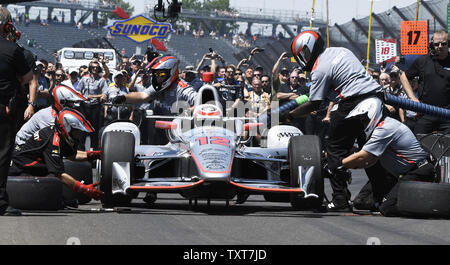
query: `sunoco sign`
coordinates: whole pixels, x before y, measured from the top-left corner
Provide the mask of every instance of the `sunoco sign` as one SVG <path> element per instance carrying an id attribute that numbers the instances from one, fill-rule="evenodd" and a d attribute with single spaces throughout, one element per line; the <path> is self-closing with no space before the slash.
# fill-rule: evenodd
<path id="1" fill-rule="evenodd" d="M 138 43 L 141 43 L 149 40 L 153 38 L 158 38 L 163 39 L 168 37 L 168 34 L 174 31 L 170 23 L 159 23 L 152 20 L 142 15 L 140 15 L 124 20 L 113 22 L 115 23 L 107 28 L 112 36 L 123 36 L 128 38 Z"/>

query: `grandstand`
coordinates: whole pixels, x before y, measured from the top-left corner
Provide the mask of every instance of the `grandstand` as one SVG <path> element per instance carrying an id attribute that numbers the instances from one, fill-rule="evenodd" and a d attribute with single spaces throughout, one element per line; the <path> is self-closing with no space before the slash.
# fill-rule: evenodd
<path id="1" fill-rule="evenodd" d="M 251 49 L 256 46 L 264 47 L 265 51 L 254 56 L 253 65 L 261 65 L 269 72 L 281 52 L 289 50 L 290 39 L 275 40 L 273 36 L 269 37 L 259 36 L 256 42 L 249 48 L 239 48 L 232 45 L 231 36 L 215 38 L 211 38 L 206 30 L 204 37 L 196 38 L 188 32 L 184 34 L 171 34 L 168 40 L 165 40 L 165 44 L 168 49 L 167 53 L 177 56 L 181 62 L 181 67 L 188 65 L 196 65 L 203 55 L 210 48 L 214 49 L 224 57 L 227 63 L 235 64 L 243 58 L 247 58 Z M 51 60 L 53 51 L 65 47 L 69 47 L 81 41 L 106 38 L 118 52 L 125 48 L 125 55 L 130 56 L 136 52 L 136 47 L 140 47 L 144 53 L 147 44 L 138 44 L 124 37 L 108 38 L 107 28 L 86 25 L 81 29 L 76 28 L 73 23 L 49 22 L 48 26 L 44 26 L 33 20 L 27 25 L 20 23 L 16 26 L 22 33 L 23 38 L 18 42 L 28 48 L 40 58 Z M 361 59 L 366 57 L 369 16 L 359 19 L 355 19 L 340 25 L 336 24 L 330 28 L 330 46 L 340 46 L 349 48 Z M 416 4 L 402 8 L 393 8 L 382 13 L 373 15 L 371 35 L 372 39 L 371 52 L 371 62 L 375 62 L 375 38 L 395 38 L 399 41 L 400 24 L 401 20 L 414 20 Z M 430 32 L 440 28 L 446 28 L 446 24 L 447 0 L 434 0 L 432 1 L 421 1 L 419 13 L 419 20 L 429 20 Z M 319 23 L 319 29 L 325 37 L 326 35 L 325 27 Z M 32 48 L 27 45 L 31 39 L 34 44 Z M 297 28 L 304 27 L 304 20 L 301 22 Z M 248 18 L 255 19 L 255 15 L 253 14 Z M 245 19 L 245 15 L 241 14 L 241 18 Z M 250 41 L 250 36 L 246 36 Z"/>

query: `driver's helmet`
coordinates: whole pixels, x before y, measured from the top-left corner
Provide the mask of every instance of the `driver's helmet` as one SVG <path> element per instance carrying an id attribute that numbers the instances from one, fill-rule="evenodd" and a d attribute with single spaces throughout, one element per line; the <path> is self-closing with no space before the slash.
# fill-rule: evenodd
<path id="1" fill-rule="evenodd" d="M 170 87 L 174 83 L 178 80 L 179 74 L 179 68 L 178 70 L 179 61 L 175 57 L 171 56 L 167 56 L 163 57 L 156 57 L 147 65 L 146 69 L 152 73 L 152 85 L 154 89 L 158 92 L 160 92 Z M 156 78 L 159 76 L 164 78 L 162 82 L 158 82 Z"/>
<path id="2" fill-rule="evenodd" d="M 218 105 L 212 104 L 204 104 L 197 106 L 194 110 L 194 120 L 221 120 L 223 117 L 222 109 L 217 106 Z"/>
<path id="3" fill-rule="evenodd" d="M 319 33 L 311 30 L 306 30 L 297 35 L 293 40 L 291 44 L 291 51 L 293 56 L 304 72 L 305 71 L 311 71 L 315 62 L 320 54 L 324 51 L 324 41 Z"/>
<path id="4" fill-rule="evenodd" d="M 85 132 L 90 133 L 94 132 L 94 129 L 90 123 L 79 111 L 71 109 L 65 108 L 59 112 L 56 121 L 56 125 L 58 130 L 61 134 L 61 138 L 67 143 L 73 147 L 77 144 L 78 140 L 73 138 L 72 133 L 75 130 L 79 130 Z"/>
<path id="5" fill-rule="evenodd" d="M 74 89 L 72 85 L 70 80 L 64 80 L 60 85 L 56 87 L 51 90 L 51 98 L 52 104 L 57 111 L 61 111 L 65 107 L 71 107 L 69 108 L 79 107 L 80 102 L 86 101 L 86 98 Z"/>

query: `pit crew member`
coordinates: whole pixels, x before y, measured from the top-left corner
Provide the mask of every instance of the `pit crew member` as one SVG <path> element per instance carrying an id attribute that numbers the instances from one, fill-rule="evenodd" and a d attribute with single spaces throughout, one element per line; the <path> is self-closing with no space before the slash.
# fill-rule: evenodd
<path id="1" fill-rule="evenodd" d="M 12 165 L 10 168 L 9 175 L 24 175 L 42 176 L 53 175 L 61 179 L 62 183 L 66 185 L 75 191 L 83 193 L 96 200 L 100 200 L 103 196 L 103 192 L 99 191 L 94 186 L 98 184 L 85 185 L 76 180 L 64 170 L 63 157 L 69 157 L 76 161 L 85 161 L 90 159 L 85 152 L 78 152 L 76 149 L 82 132 L 93 132 L 93 128 L 80 112 L 70 109 L 64 109 L 58 114 L 55 125 L 48 126 L 36 132 L 32 138 L 28 139 L 19 151 L 15 150 L 12 157 Z"/>
<path id="2" fill-rule="evenodd" d="M 399 181 L 425 181 L 432 182 L 435 178 L 436 174 L 433 160 L 427 152 L 423 150 L 420 144 L 411 130 L 406 125 L 391 117 L 386 117 L 381 119 L 377 126 L 370 137 L 361 150 L 343 159 L 342 163 L 345 168 L 366 168 L 373 164 L 379 160 L 384 168 L 391 174 L 399 178 Z M 376 205 L 382 204 L 379 208 L 381 213 L 385 216 L 395 216 L 399 214 L 396 204 L 399 182 L 390 191 L 382 202 L 375 202 Z"/>
<path id="3" fill-rule="evenodd" d="M 356 139 L 365 133 L 368 117 L 366 113 L 359 113 L 350 117 L 349 113 L 361 102 L 370 98 L 380 102 L 379 93 L 383 90 L 380 86 L 367 72 L 353 53 L 348 49 L 339 47 L 325 48 L 323 39 L 320 34 L 314 31 L 308 30 L 302 32 L 293 39 L 291 46 L 291 52 L 303 71 L 311 72 L 311 82 L 309 101 L 290 112 L 288 118 L 304 116 L 318 109 L 323 101 L 334 91 L 338 93 L 339 99 L 336 110 L 331 112 L 330 122 L 329 141 L 327 147 L 328 167 L 331 172 L 330 181 L 333 191 L 332 202 L 326 207 L 330 211 L 352 211 L 349 204 L 350 194 L 347 188 L 348 172 L 342 166 L 342 159 L 348 156 Z M 373 112 L 376 113 L 382 112 L 382 107 Z M 374 125 L 369 123 L 369 127 Z"/>

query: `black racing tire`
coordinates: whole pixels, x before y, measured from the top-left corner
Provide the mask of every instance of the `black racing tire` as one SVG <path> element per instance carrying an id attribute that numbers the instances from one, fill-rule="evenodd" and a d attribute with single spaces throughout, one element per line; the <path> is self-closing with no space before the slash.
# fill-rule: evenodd
<path id="1" fill-rule="evenodd" d="M 413 181 L 401 181 L 399 187 L 397 205 L 398 209 L 401 214 L 406 216 L 429 217 L 450 217 L 450 184 L 446 183 L 437 183 Z"/>
<path id="2" fill-rule="evenodd" d="M 19 176 L 8 176 L 7 185 L 6 189 L 8 194 L 10 206 L 23 210 L 60 210 L 62 206 L 62 183 L 58 178 L 54 177 Z"/>
<path id="3" fill-rule="evenodd" d="M 105 194 L 104 199 L 101 200 L 104 207 L 111 207 L 129 204 L 133 198 L 132 196 L 119 194 L 115 195 L 112 194 L 112 166 L 113 162 L 130 162 L 131 179 L 133 179 L 135 164 L 134 166 L 135 139 L 133 133 L 124 132 L 110 131 L 111 132 L 106 132 L 102 138 L 102 156 L 101 169 L 100 188 Z"/>
<path id="4" fill-rule="evenodd" d="M 322 205 L 324 197 L 324 180 L 322 174 L 321 145 L 319 137 L 314 135 L 302 135 L 298 136 L 295 136 L 290 139 L 288 147 L 288 155 L 290 170 L 290 186 L 296 188 L 300 187 L 298 172 L 298 166 L 307 167 L 314 167 L 314 171 L 308 186 L 307 188 L 307 192 L 316 194 L 320 197 L 316 198 L 312 197 L 306 198 L 297 194 L 290 194 L 290 200 L 292 207 L 298 210 L 302 210 L 319 209 Z"/>
<path id="5" fill-rule="evenodd" d="M 65 160 L 64 163 L 65 172 L 72 176 L 76 180 L 81 182 L 86 185 L 93 183 L 92 172 L 92 164 L 87 161 L 82 162 L 78 162 L 67 160 Z M 79 204 L 86 204 L 90 202 L 91 198 L 84 194 L 76 192 L 71 189 L 65 185 L 63 185 L 63 189 L 62 194 L 64 200 L 66 201 L 77 200 Z"/>

